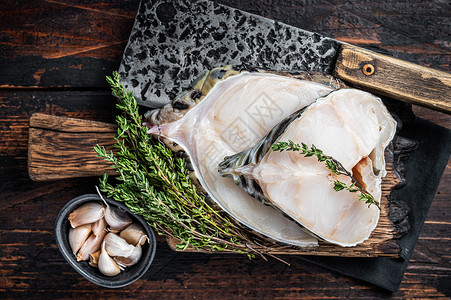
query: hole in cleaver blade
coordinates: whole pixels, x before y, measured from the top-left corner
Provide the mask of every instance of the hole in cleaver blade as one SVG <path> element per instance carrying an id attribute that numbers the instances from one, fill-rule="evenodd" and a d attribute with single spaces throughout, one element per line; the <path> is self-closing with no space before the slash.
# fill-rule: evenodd
<path id="1" fill-rule="evenodd" d="M 159 21 L 163 23 L 168 23 L 174 20 L 174 17 L 176 13 L 176 11 L 174 7 L 171 3 L 166 2 L 159 4 L 156 8 L 156 15 Z"/>

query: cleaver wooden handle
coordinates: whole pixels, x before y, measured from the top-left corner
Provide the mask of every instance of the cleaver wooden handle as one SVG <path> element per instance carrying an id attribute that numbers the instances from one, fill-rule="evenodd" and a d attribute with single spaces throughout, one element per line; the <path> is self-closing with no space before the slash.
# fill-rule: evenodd
<path id="1" fill-rule="evenodd" d="M 354 86 L 363 88 L 399 100 L 427 107 L 436 110 L 451 114 L 451 75 L 445 72 L 439 71 L 390 57 L 347 44 L 342 44 L 334 70 L 335 76 L 349 83 Z"/>

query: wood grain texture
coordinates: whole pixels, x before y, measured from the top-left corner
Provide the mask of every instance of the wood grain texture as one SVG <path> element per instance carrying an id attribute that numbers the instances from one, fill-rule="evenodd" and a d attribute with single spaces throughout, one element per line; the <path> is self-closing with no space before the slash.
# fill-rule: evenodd
<path id="1" fill-rule="evenodd" d="M 194 299 L 278 299 L 410 299 L 414 298 L 447 299 L 451 298 L 451 241 L 449 237 L 451 230 L 451 163 L 448 163 L 399 291 L 392 294 L 365 283 L 304 261 L 296 256 L 282 256 L 293 265 L 289 267 L 275 260 L 264 261 L 260 259 L 250 261 L 241 255 L 214 255 L 174 252 L 167 247 L 164 239 L 159 238 L 155 261 L 144 278 L 124 288 L 111 290 L 93 285 L 69 267 L 56 247 L 52 225 L 58 212 L 67 201 L 82 194 L 93 193 L 98 178 L 82 178 L 49 182 L 34 182 L 28 177 L 27 166 L 28 123 L 31 115 L 36 112 L 113 123 L 114 98 L 105 89 L 104 77 L 119 66 L 121 54 L 131 28 L 138 1 L 82 0 L 53 1 L 35 0 L 11 1 L 0 2 L 0 85 L 4 87 L 0 94 L 0 298 L 79 298 Z M 369 1 L 313 0 L 309 1 L 287 0 L 221 0 L 217 2 L 246 10 L 404 60 L 450 73 L 451 51 L 449 36 L 451 29 L 449 5 L 446 1 Z M 422 107 L 413 106 L 416 115 L 451 130 L 451 116 Z M 103 48 L 77 53 L 65 50 L 98 44 L 109 44 Z M 80 87 L 76 90 L 59 88 L 38 90 L 33 88 L 62 86 Z M 59 58 L 45 58 L 49 55 L 65 52 L 69 55 Z M 124 19 L 113 15 L 120 11 L 131 16 Z"/>
<path id="2" fill-rule="evenodd" d="M 139 0 L 114 1 L 108 0 L 85 1 L 81 0 L 60 1 L 54 0 L 24 0 L 19 7 L 13 0 L 5 0 L 0 3 L 0 67 L 3 71 L 0 75 L 0 87 L 6 88 L 27 87 L 107 87 L 104 78 L 118 68 L 122 54 L 132 27 Z M 258 14 L 301 28 L 312 31 L 404 60 L 437 69 L 448 70 L 451 60 L 449 38 L 448 34 L 451 30 L 449 19 L 449 8 L 445 2 L 437 1 L 424 2 L 411 0 L 401 2 L 386 0 L 376 2 L 367 0 L 355 2 L 312 0 L 307 2 L 285 0 L 276 2 L 268 0 L 255 1 L 217 0 L 217 2 Z"/>
<path id="3" fill-rule="evenodd" d="M 402 101 L 408 102 L 451 114 L 451 76 L 450 74 L 407 62 L 350 45 L 343 44 L 341 47 L 334 70 L 334 75 L 355 87 L 364 89 Z"/>
<path id="4" fill-rule="evenodd" d="M 105 173 L 110 174 L 117 174 L 111 167 L 111 164 L 99 157 L 93 149 L 97 145 L 104 147 L 108 151 L 115 151 L 114 147 L 115 141 L 114 136 L 116 132 L 116 126 L 112 124 L 72 118 L 67 118 L 36 113 L 31 116 L 30 121 L 28 151 L 28 170 L 30 178 L 35 181 L 44 181 L 68 178 L 95 176 L 101 176 Z"/>
<path id="5" fill-rule="evenodd" d="M 140 0 L 116 1 L 71 1 L 49 0 L 21 1 L 19 6 L 16 1 L 6 0 L 0 4 L 0 67 L 3 75 L 0 75 L 0 87 L 93 87 L 106 87 L 105 76 L 110 75 L 113 70 L 117 70 L 126 43 L 131 30 L 138 5 Z"/>

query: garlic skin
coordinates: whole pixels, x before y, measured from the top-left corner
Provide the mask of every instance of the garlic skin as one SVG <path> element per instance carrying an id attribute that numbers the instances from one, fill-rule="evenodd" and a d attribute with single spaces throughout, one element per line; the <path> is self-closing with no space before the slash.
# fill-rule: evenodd
<path id="1" fill-rule="evenodd" d="M 68 238 L 70 246 L 74 255 L 76 255 L 79 250 L 82 246 L 89 236 L 91 232 L 91 224 L 84 224 L 86 225 L 82 225 L 75 228 L 71 228 L 69 229 Z"/>
<path id="2" fill-rule="evenodd" d="M 101 251 L 99 256 L 98 265 L 99 270 L 103 275 L 108 276 L 113 276 L 118 275 L 121 271 L 119 267 L 111 257 L 110 257 L 105 249 L 106 242 L 104 241 L 101 246 Z"/>
<path id="3" fill-rule="evenodd" d="M 128 244 L 126 240 L 122 238 L 118 235 L 110 232 L 106 235 L 104 240 L 105 242 L 105 248 L 108 254 L 113 257 L 116 256 L 120 256 L 127 257 L 131 255 L 134 250 L 135 246 Z"/>
<path id="4" fill-rule="evenodd" d="M 147 239 L 148 242 L 148 238 L 144 229 L 141 225 L 136 223 L 133 223 L 130 225 L 122 231 L 120 233 L 120 237 L 124 238 L 129 244 L 135 245 L 141 240 L 140 245 L 144 245 Z M 145 238 L 143 239 L 140 238 L 144 236 Z"/>
<path id="5" fill-rule="evenodd" d="M 123 210 L 119 208 L 115 207 L 111 207 L 105 200 L 101 194 L 97 186 L 96 188 L 98 193 L 101 199 L 102 199 L 106 206 L 105 214 L 104 216 L 106 221 L 110 228 L 110 231 L 114 233 L 118 233 L 132 223 L 132 220 L 128 214 Z"/>
<path id="6" fill-rule="evenodd" d="M 68 218 L 70 222 L 72 228 L 75 228 L 79 226 L 87 224 L 96 222 L 104 216 L 105 212 L 105 208 L 102 204 L 95 202 L 89 202 L 82 205 L 76 209 L 70 214 Z"/>
<path id="7" fill-rule="evenodd" d="M 118 265 L 124 267 L 129 267 L 137 263 L 138 262 L 142 255 L 142 251 L 141 242 L 144 241 L 144 244 L 147 237 L 148 236 L 142 236 L 135 246 L 133 251 L 130 256 L 126 257 L 117 256 L 115 259 Z"/>
<path id="8" fill-rule="evenodd" d="M 102 242 L 104 238 L 107 233 L 106 229 L 104 232 L 97 236 L 93 235 L 92 233 L 82 246 L 79 251 L 77 255 L 77 261 L 84 261 L 89 259 L 89 254 L 93 253 L 99 250 Z"/>
<path id="9" fill-rule="evenodd" d="M 98 267 L 98 263 L 99 257 L 101 250 L 99 250 L 93 253 L 89 254 L 89 265 L 96 268 Z"/>
<path id="10" fill-rule="evenodd" d="M 94 235 L 98 236 L 98 235 L 102 234 L 103 231 L 106 230 L 107 223 L 106 222 L 104 217 L 103 217 L 97 221 L 96 222 L 92 224 L 91 228 Z"/>

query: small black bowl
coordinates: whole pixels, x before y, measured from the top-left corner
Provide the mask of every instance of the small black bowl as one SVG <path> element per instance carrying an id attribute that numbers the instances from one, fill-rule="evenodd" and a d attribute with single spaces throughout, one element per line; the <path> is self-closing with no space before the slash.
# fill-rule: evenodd
<path id="1" fill-rule="evenodd" d="M 55 222 L 55 231 L 57 244 L 64 257 L 73 268 L 84 277 L 95 284 L 105 287 L 112 288 L 118 288 L 126 286 L 132 283 L 141 277 L 149 268 L 154 258 L 156 247 L 156 242 L 154 232 L 145 221 L 143 218 L 134 214 L 123 204 L 111 199 L 104 197 L 109 205 L 118 207 L 126 211 L 132 217 L 133 221 L 141 224 L 146 232 L 150 243 L 145 243 L 142 247 L 142 256 L 138 263 L 132 266 L 127 268 L 118 275 L 110 277 L 104 275 L 96 268 L 89 266 L 88 261 L 77 261 L 75 256 L 72 252 L 68 239 L 68 234 L 70 227 L 68 217 L 70 213 L 83 204 L 87 202 L 99 202 L 103 203 L 100 197 L 95 194 L 87 194 L 75 198 L 68 202 L 61 210 Z"/>

